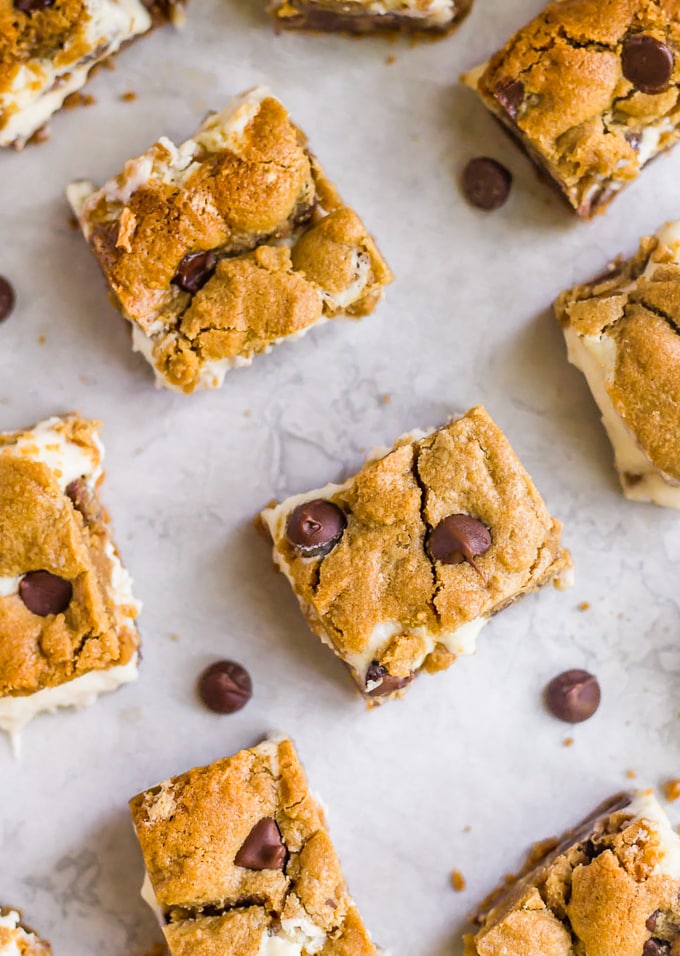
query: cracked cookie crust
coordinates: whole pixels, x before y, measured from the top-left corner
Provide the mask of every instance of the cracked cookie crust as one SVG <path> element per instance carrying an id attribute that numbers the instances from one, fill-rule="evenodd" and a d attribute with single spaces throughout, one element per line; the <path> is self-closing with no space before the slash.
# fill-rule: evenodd
<path id="1" fill-rule="evenodd" d="M 432 433 L 413 433 L 398 440 L 391 450 L 379 449 L 356 476 L 339 485 L 330 485 L 266 508 L 259 517 L 272 539 L 276 566 L 287 576 L 311 628 L 346 664 L 370 705 L 401 695 L 417 672 L 444 670 L 460 655 L 474 653 L 477 635 L 489 618 L 525 593 L 551 582 L 563 587 L 570 583 L 571 556 L 561 545 L 561 525 L 548 512 L 533 483 L 503 434 L 480 406 Z"/>
<path id="2" fill-rule="evenodd" d="M 0 147 L 12 146 L 19 149 L 63 106 L 68 97 L 84 86 L 93 68 L 133 39 L 147 32 L 156 24 L 168 19 L 180 22 L 182 18 L 183 0 L 9 0 L 0 0 Z"/>
<path id="3" fill-rule="evenodd" d="M 172 956 L 216 956 L 220 954 L 259 956 L 378 956 L 349 893 L 318 800 L 311 794 L 292 741 L 283 738 L 268 740 L 260 745 L 173 778 L 134 797 L 129 804 L 147 871 L 143 895 L 158 915 Z"/>
<path id="4" fill-rule="evenodd" d="M 38 713 L 68 706 L 81 707 L 91 704 L 99 694 L 136 679 L 139 638 L 135 623 L 139 607 L 132 594 L 130 577 L 122 565 L 97 494 L 102 478 L 103 448 L 98 434 L 99 423 L 71 415 L 44 421 L 29 430 L 0 434 L 0 629 L 0 729 L 15 736 Z"/>
<path id="5" fill-rule="evenodd" d="M 477 916 L 478 931 L 465 938 L 465 956 L 662 956 L 671 956 L 680 950 L 680 840 L 650 790 L 615 795 L 561 840 L 546 853 L 542 844 L 530 856 L 524 872 L 508 887 L 507 881 Z"/>
<path id="6" fill-rule="evenodd" d="M 339 32 L 352 34 L 387 33 L 427 34 L 433 36 L 449 34 L 466 17 L 472 6 L 472 0 L 271 0 L 266 8 L 279 28 Z"/>
<path id="7" fill-rule="evenodd" d="M 210 115 L 193 138 L 178 146 L 163 137 L 143 155 L 128 162 L 120 175 L 98 190 L 89 182 L 71 184 L 68 197 L 119 306 L 133 328 L 133 347 L 142 353 L 154 369 L 157 383 L 184 393 L 220 386 L 228 369 L 251 364 L 253 357 L 288 338 L 300 337 L 313 326 L 338 317 L 359 318 L 373 311 L 392 275 L 355 211 L 344 205 L 280 102 L 262 87 L 236 98 L 220 113 Z"/>
<path id="8" fill-rule="evenodd" d="M 586 219 L 603 210 L 624 186 L 635 179 L 649 160 L 673 146 L 680 136 L 680 105 L 677 98 L 680 79 L 680 8 L 670 0 L 557 0 L 519 32 L 485 64 L 462 78 L 476 89 L 486 106 L 513 136 L 545 174 L 555 184 L 580 217 Z"/>
<path id="9" fill-rule="evenodd" d="M 615 451 L 615 461 L 625 496 L 632 500 L 653 502 L 662 506 L 680 508 L 680 223 L 669 223 L 653 236 L 643 239 L 637 254 L 629 262 L 617 261 L 605 275 L 563 293 L 555 303 L 555 312 L 566 338 L 569 360 L 584 373 Z"/>
<path id="10" fill-rule="evenodd" d="M 21 913 L 13 909 L 0 906 L 0 956 L 51 956 L 52 948 L 47 941 L 40 938 L 35 932 L 23 925 Z"/>

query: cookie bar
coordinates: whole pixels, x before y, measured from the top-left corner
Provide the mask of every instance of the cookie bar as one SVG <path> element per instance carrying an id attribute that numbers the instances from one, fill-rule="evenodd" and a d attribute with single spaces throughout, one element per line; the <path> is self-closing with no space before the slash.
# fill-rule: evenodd
<path id="1" fill-rule="evenodd" d="M 470 11 L 473 0 L 271 0 L 267 8 L 278 26 L 287 29 L 343 32 L 353 34 L 364 34 L 377 32 L 443 35 L 451 32 Z"/>
<path id="2" fill-rule="evenodd" d="M 154 24 L 167 19 L 180 20 L 183 7 L 182 0 L 0 0 L 0 146 L 21 148 L 62 107 L 68 96 L 82 88 L 93 68 L 130 41 L 150 30 Z"/>
<path id="3" fill-rule="evenodd" d="M 474 653 L 477 636 L 490 617 L 524 594 L 550 582 L 566 587 L 570 582 L 571 564 L 569 553 L 561 547 L 561 523 L 551 517 L 533 483 L 502 433 L 480 406 L 436 431 L 411 433 L 398 440 L 391 450 L 379 448 L 356 476 L 344 482 L 296 496 L 262 511 L 261 520 L 273 541 L 275 564 L 288 578 L 312 630 L 347 664 L 363 695 L 374 705 L 400 695 L 419 670 L 436 671 L 447 668 L 458 655 Z"/>
<path id="4" fill-rule="evenodd" d="M 569 360 L 584 373 L 614 449 L 616 463 L 625 496 L 635 501 L 650 501 L 663 506 L 680 508 L 680 287 L 680 223 L 669 223 L 654 236 L 643 239 L 638 253 L 628 262 L 618 261 L 606 275 L 561 294 L 554 307 L 567 341 Z"/>
<path id="5" fill-rule="evenodd" d="M 12 909 L 0 907 L 0 956 L 51 956 L 52 948 L 48 942 L 39 938 L 33 931 L 25 927 L 22 923 L 20 913 Z"/>
<path id="6" fill-rule="evenodd" d="M 485 908 L 477 917 L 478 931 L 465 939 L 465 956 L 608 956 L 670 956 L 680 951 L 680 840 L 650 790 L 631 794 L 620 794 L 607 801 L 549 852 L 538 851 L 531 856 L 525 873 L 508 887 L 506 882 L 489 908 Z"/>
<path id="7" fill-rule="evenodd" d="M 374 956 L 378 954 L 347 890 L 319 801 L 311 794 L 292 741 L 275 739 L 168 780 L 134 797 L 129 805 L 146 865 L 146 876 L 142 894 L 160 919 L 171 956 L 212 956 L 219 953 L 246 956 Z"/>
<path id="8" fill-rule="evenodd" d="M 138 638 L 135 622 L 139 607 L 131 592 L 131 581 L 116 552 L 97 493 L 101 481 L 103 449 L 98 434 L 99 423 L 71 415 L 44 421 L 30 430 L 0 434 L 0 635 L 0 729 L 14 736 L 38 713 L 62 707 L 82 707 L 91 704 L 99 694 L 136 679 Z"/>
<path id="9" fill-rule="evenodd" d="M 250 364 L 254 356 L 329 319 L 344 316 L 358 318 L 372 312 L 392 276 L 356 213 L 342 203 L 281 103 L 261 87 L 235 99 L 220 113 L 209 116 L 194 137 L 178 147 L 163 137 L 147 153 L 127 163 L 122 173 L 99 190 L 89 183 L 75 183 L 68 190 L 69 199 L 120 308 L 133 328 L 133 345 L 153 366 L 158 384 L 186 393 L 220 386 L 228 369 Z"/>
<path id="10" fill-rule="evenodd" d="M 580 217 L 587 219 L 605 207 L 626 184 L 630 183 L 650 160 L 676 143 L 680 135 L 680 109 L 677 84 L 680 79 L 680 11 L 676 4 L 649 0 L 556 0 L 519 32 L 483 66 L 462 78 L 477 89 L 488 110 L 508 129 L 542 171 L 555 184 Z"/>

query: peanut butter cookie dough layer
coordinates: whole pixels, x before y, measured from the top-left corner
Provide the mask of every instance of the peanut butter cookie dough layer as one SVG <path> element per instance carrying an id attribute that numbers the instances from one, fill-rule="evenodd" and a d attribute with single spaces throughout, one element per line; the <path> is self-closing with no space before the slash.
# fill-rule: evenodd
<path id="1" fill-rule="evenodd" d="M 561 544 L 561 523 L 550 516 L 538 492 L 504 435 L 480 406 L 436 431 L 411 433 L 398 440 L 391 450 L 379 449 L 356 476 L 344 482 L 296 496 L 262 511 L 261 520 L 273 542 L 275 564 L 288 578 L 312 630 L 347 664 L 361 692 L 372 705 L 401 695 L 418 672 L 447 669 L 457 656 L 474 653 L 477 636 L 489 618 L 523 595 L 551 582 L 563 588 L 571 582 L 571 558 Z"/>
<path id="2" fill-rule="evenodd" d="M 365 956 L 377 956 L 378 952 L 366 930 L 346 886 L 320 804 L 309 789 L 292 741 L 285 739 L 274 739 L 166 781 L 134 797 L 129 805 L 148 872 L 142 894 L 158 915 L 172 956 Z"/>
<path id="3" fill-rule="evenodd" d="M 178 146 L 163 137 L 145 154 L 127 163 L 122 173 L 100 189 L 83 182 L 72 184 L 67 195 L 121 310 L 133 327 L 133 346 L 152 364 L 158 384 L 186 393 L 220 386 L 228 369 L 251 364 L 254 356 L 289 338 L 299 337 L 316 325 L 341 316 L 359 318 L 373 311 L 392 275 L 356 213 L 343 203 L 280 102 L 262 87 L 236 98 L 220 113 L 210 115 L 193 138 Z"/>

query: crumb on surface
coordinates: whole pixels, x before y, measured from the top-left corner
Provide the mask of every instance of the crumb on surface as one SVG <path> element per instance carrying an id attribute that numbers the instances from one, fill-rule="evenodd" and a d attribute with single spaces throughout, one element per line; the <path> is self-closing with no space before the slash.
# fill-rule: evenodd
<path id="1" fill-rule="evenodd" d="M 662 788 L 665 799 L 669 802 L 673 802 L 679 798 L 680 798 L 680 778 L 675 778 L 664 783 Z"/>
<path id="2" fill-rule="evenodd" d="M 79 230 L 79 224 L 77 218 L 71 214 L 68 218 L 68 222 L 69 226 L 72 230 Z"/>
<path id="3" fill-rule="evenodd" d="M 175 642 L 179 642 L 180 640 L 180 635 L 179 635 L 175 633 L 171 633 L 169 636 L 171 641 Z"/>
<path id="4" fill-rule="evenodd" d="M 138 99 L 138 94 L 134 91 L 131 90 L 123 92 L 120 96 L 119 99 L 124 102 L 133 102 Z"/>
<path id="5" fill-rule="evenodd" d="M 396 56 L 392 54 L 386 57 L 385 61 L 386 65 L 391 65 L 395 63 L 396 61 Z"/>
<path id="6" fill-rule="evenodd" d="M 65 98 L 63 106 L 64 109 L 74 109 L 80 107 L 86 107 L 96 103 L 96 99 L 92 94 L 75 91 Z"/>
<path id="7" fill-rule="evenodd" d="M 629 779 L 634 779 L 637 777 L 637 773 L 634 770 L 630 769 L 626 771 L 626 777 Z"/>
<path id="8" fill-rule="evenodd" d="M 470 826 L 472 825 L 467 825 L 463 828 L 463 832 L 466 833 L 472 832 L 471 831 L 472 827 Z"/>
<path id="9" fill-rule="evenodd" d="M 586 601 L 581 601 L 577 606 L 578 610 L 583 612 L 588 611 L 591 607 L 591 606 L 590 602 Z"/>
<path id="10" fill-rule="evenodd" d="M 37 343 L 40 345 L 44 345 L 46 340 L 46 336 L 44 334 L 40 334 L 37 339 Z"/>
<path id="11" fill-rule="evenodd" d="M 38 145 L 49 140 L 50 136 L 50 129 L 48 124 L 45 124 L 44 126 L 37 130 L 30 137 L 26 143 L 30 145 Z"/>
<path id="12" fill-rule="evenodd" d="M 381 396 L 381 403 L 384 405 L 390 404 L 391 400 L 391 396 L 390 393 L 386 393 Z"/>
<path id="13" fill-rule="evenodd" d="M 453 870 L 451 874 L 451 883 L 453 888 L 455 892 L 461 892 L 465 890 L 466 886 L 466 882 L 464 877 L 462 873 L 458 870 Z"/>
<path id="14" fill-rule="evenodd" d="M 568 737 L 564 739 L 563 744 L 564 747 L 571 747 L 574 743 L 574 738 L 572 737 Z"/>

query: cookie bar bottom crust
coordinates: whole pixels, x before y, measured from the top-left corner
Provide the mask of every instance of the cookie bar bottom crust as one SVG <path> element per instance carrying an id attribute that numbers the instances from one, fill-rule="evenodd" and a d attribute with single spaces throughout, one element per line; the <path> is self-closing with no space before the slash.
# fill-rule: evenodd
<path id="1" fill-rule="evenodd" d="M 0 907 L 0 956 L 51 956 L 52 948 L 48 942 L 39 938 L 36 933 L 22 924 L 21 915 L 18 911 L 8 908 Z"/>
<path id="2" fill-rule="evenodd" d="M 428 34 L 434 37 L 446 35 L 456 28 L 469 12 L 472 5 L 472 0 L 460 0 L 430 5 L 440 7 L 430 13 L 414 4 L 412 12 L 405 8 L 400 12 L 377 12 L 361 2 L 336 2 L 331 0 L 275 0 L 268 6 L 268 11 L 275 19 L 278 27 L 285 29 L 327 32 L 341 32 L 356 35 L 375 33 L 395 34 L 399 33 L 410 34 L 419 33 Z"/>
<path id="3" fill-rule="evenodd" d="M 476 919 L 480 930 L 465 937 L 465 956 L 570 956 L 587 951 L 603 956 L 669 956 L 680 948 L 680 839 L 650 791 L 617 794 L 604 803 L 555 845 L 555 841 L 547 841 L 552 847 L 546 852 L 544 843 L 530 854 L 524 870 L 509 887 L 507 883 L 485 904 Z"/>

